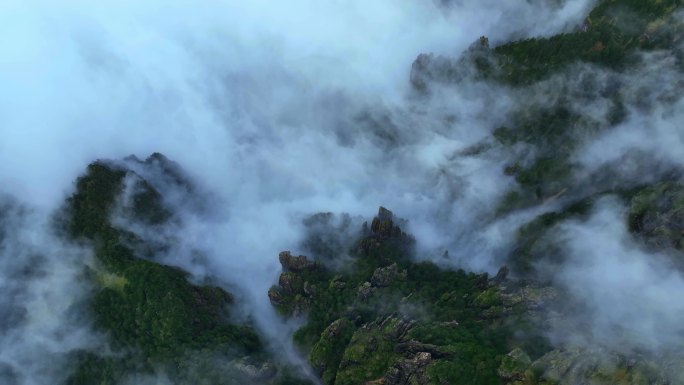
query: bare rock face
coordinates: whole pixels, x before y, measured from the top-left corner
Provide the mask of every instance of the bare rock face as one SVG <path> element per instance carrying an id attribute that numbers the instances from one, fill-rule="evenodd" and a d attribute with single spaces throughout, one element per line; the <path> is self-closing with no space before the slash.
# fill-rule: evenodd
<path id="1" fill-rule="evenodd" d="M 297 294 L 303 291 L 304 283 L 301 277 L 295 273 L 288 271 L 286 271 L 280 274 L 279 281 L 279 285 L 282 289 L 284 293 L 289 294 Z"/>
<path id="2" fill-rule="evenodd" d="M 283 296 L 281 292 L 274 287 L 273 287 L 269 289 L 268 294 L 269 299 L 272 305 L 276 306 L 280 305 L 284 305 L 286 303 L 286 299 Z"/>
<path id="3" fill-rule="evenodd" d="M 322 334 L 322 337 L 327 338 L 333 338 L 341 334 L 344 329 L 348 327 L 349 322 L 346 318 L 342 318 L 336 320 L 325 329 Z"/>
<path id="4" fill-rule="evenodd" d="M 472 78 L 478 74 L 476 69 L 485 70 L 493 65 L 494 58 L 492 56 L 492 52 L 489 46 L 489 41 L 487 37 L 482 36 L 470 45 L 468 49 L 460 59 L 456 59 L 439 55 L 429 54 L 420 54 L 413 62 L 410 75 L 410 81 L 415 90 L 422 92 L 428 92 L 430 83 L 455 84 L 467 78 Z"/>
<path id="5" fill-rule="evenodd" d="M 293 256 L 289 251 L 284 251 L 279 254 L 279 258 L 283 271 L 279 276 L 278 285 L 270 288 L 268 294 L 270 302 L 283 314 L 295 316 L 305 313 L 309 308 L 311 300 L 316 294 L 317 290 L 316 285 L 305 280 L 305 272 L 317 271 L 322 266 L 318 263 L 310 260 L 305 256 L 301 255 L 297 256 Z"/>
<path id="6" fill-rule="evenodd" d="M 506 306 L 511 307 L 520 304 L 524 304 L 525 308 L 529 310 L 536 310 L 542 308 L 558 298 L 558 294 L 557 290 L 550 286 L 542 287 L 538 287 L 531 285 L 524 286 L 513 292 L 502 294 L 503 301 Z"/>
<path id="7" fill-rule="evenodd" d="M 264 381 L 273 378 L 277 373 L 276 366 L 269 362 L 264 363 L 254 362 L 248 357 L 240 360 L 234 363 L 234 367 L 239 373 L 253 381 Z"/>
<path id="8" fill-rule="evenodd" d="M 419 352 L 411 358 L 401 360 L 391 367 L 385 375 L 382 383 L 386 385 L 423 385 L 431 383 L 425 369 L 432 361 L 432 357 L 430 353 L 426 352 Z"/>
<path id="9" fill-rule="evenodd" d="M 375 291 L 377 289 L 373 287 L 370 282 L 364 282 L 363 284 L 358 287 L 357 296 L 359 299 L 364 300 L 368 299 Z"/>
<path id="10" fill-rule="evenodd" d="M 426 90 L 428 81 L 430 80 L 430 72 L 433 56 L 426 54 L 420 54 L 413 62 L 410 74 L 410 81 L 414 88 L 418 90 L 422 91 Z"/>
<path id="11" fill-rule="evenodd" d="M 302 255 L 297 256 L 293 256 L 290 251 L 284 251 L 279 253 L 279 260 L 282 266 L 284 271 L 299 272 L 318 268 L 318 264 L 314 261 L 310 261 L 306 256 Z"/>
<path id="12" fill-rule="evenodd" d="M 644 356 L 632 358 L 602 349 L 585 349 L 577 347 L 570 347 L 562 349 L 554 349 L 531 363 L 529 356 L 518 347 L 504 357 L 498 372 L 504 384 L 510 385 L 527 384 L 557 384 L 561 385 L 580 384 L 610 384 L 639 385 L 644 384 L 663 385 L 683 384 L 681 358 L 676 359 L 661 357 L 658 363 Z"/>
<path id="13" fill-rule="evenodd" d="M 528 355 L 524 351 L 519 348 L 516 348 L 510 352 L 502 359 L 502 363 L 498 371 L 499 376 L 503 379 L 510 382 L 524 379 L 525 375 L 525 372 L 532 363 Z"/>
<path id="14" fill-rule="evenodd" d="M 373 219 L 369 229 L 366 221 L 363 226 L 363 232 L 369 235 L 358 244 L 359 248 L 363 251 L 368 251 L 380 246 L 384 242 L 388 241 L 403 247 L 412 245 L 415 241 L 413 237 L 402 230 L 400 225 L 404 225 L 403 221 L 394 217 L 393 213 L 384 207 L 380 207 L 377 216 Z"/>
<path id="15" fill-rule="evenodd" d="M 414 340 L 410 340 L 398 343 L 395 348 L 395 351 L 399 353 L 412 354 L 429 353 L 433 358 L 438 359 L 452 356 L 453 354 L 451 352 L 445 351 L 436 345 L 424 343 Z"/>
<path id="16" fill-rule="evenodd" d="M 372 221 L 370 230 L 372 234 L 380 238 L 403 238 L 408 237 L 407 234 L 402 231 L 401 228 L 394 223 L 394 217 L 392 211 L 380 206 L 378 214 Z"/>
<path id="17" fill-rule="evenodd" d="M 502 266 L 498 271 L 496 275 L 492 279 L 492 284 L 497 285 L 501 285 L 505 283 L 507 278 L 508 278 L 509 270 L 507 266 Z"/>
<path id="18" fill-rule="evenodd" d="M 309 360 L 314 370 L 322 379 L 324 384 L 332 383 L 334 381 L 340 362 L 341 357 L 335 354 L 335 351 L 343 349 L 347 344 L 353 333 L 355 328 L 354 324 L 346 318 L 340 318 L 329 325 L 321 334 L 321 338 L 312 348 L 309 356 Z"/>
<path id="19" fill-rule="evenodd" d="M 381 268 L 377 268 L 374 272 L 370 282 L 373 287 L 384 287 L 388 286 L 397 279 L 404 279 L 406 276 L 406 271 L 400 271 L 397 264 L 393 263 L 392 265 L 385 267 Z"/>

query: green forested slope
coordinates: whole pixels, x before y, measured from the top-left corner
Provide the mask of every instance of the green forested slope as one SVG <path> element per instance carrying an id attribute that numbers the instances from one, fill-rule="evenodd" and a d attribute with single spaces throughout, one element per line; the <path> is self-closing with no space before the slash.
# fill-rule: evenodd
<path id="1" fill-rule="evenodd" d="M 249 383 L 276 383 L 279 379 L 260 338 L 250 325 L 234 324 L 228 320 L 232 299 L 231 295 L 219 287 L 195 285 L 189 282 L 187 273 L 179 269 L 139 257 L 133 247 L 144 251 L 146 246 L 144 241 L 112 224 L 112 217 L 121 201 L 126 178 L 131 178 L 135 185 L 130 199 L 135 221 L 150 226 L 161 226 L 174 214 L 164 206 L 161 194 L 122 163 L 99 161 L 88 166 L 86 173 L 76 181 L 76 191 L 68 200 L 64 211 L 62 228 L 68 229 L 68 236 L 77 241 L 92 243 L 95 249 L 95 263 L 84 275 L 99 287 L 89 302 L 96 328 L 106 333 L 111 344 L 112 353 L 104 355 L 84 352 L 77 354 L 78 365 L 68 384 L 115 384 L 131 376 L 158 375 L 160 371 L 178 383 L 242 384 Z M 242 366 L 251 365 L 260 370 L 262 377 L 249 375 L 239 369 L 242 361 Z M 156 153 L 145 162 L 157 161 L 168 162 L 162 155 Z"/>

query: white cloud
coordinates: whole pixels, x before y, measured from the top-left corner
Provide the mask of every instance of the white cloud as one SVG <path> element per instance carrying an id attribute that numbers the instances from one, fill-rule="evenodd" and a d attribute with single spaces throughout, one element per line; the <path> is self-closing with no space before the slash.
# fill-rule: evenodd
<path id="1" fill-rule="evenodd" d="M 555 233 L 563 243 L 568 254 L 567 260 L 557 272 L 557 282 L 569 291 L 571 298 L 582 305 L 560 322 L 555 337 L 564 340 L 577 340 L 592 344 L 601 344 L 617 351 L 628 352 L 637 349 L 650 352 L 681 351 L 684 332 L 681 320 L 684 315 L 684 301 L 681 294 L 684 290 L 684 276 L 671 262 L 671 256 L 647 251 L 633 239 L 626 229 L 626 210 L 613 200 L 604 200 L 599 202 L 596 212 L 585 222 L 573 221 L 560 225 Z"/>
<path id="2" fill-rule="evenodd" d="M 461 264 L 478 269 L 494 269 L 492 254 L 515 226 L 488 222 L 496 200 L 507 188 L 500 171 L 507 155 L 452 156 L 482 139 L 501 121 L 512 102 L 504 89 L 487 84 L 465 82 L 456 89 L 439 91 L 429 99 L 411 99 L 408 79 L 412 61 L 422 52 L 456 56 L 482 34 L 499 43 L 509 38 L 553 33 L 580 23 L 590 0 L 569 0 L 560 8 L 529 1 L 455 1 L 446 6 L 433 2 L 413 0 L 241 1 L 88 1 L 6 0 L 0 8 L 0 189 L 45 212 L 60 206 L 86 164 L 97 158 L 119 159 L 132 153 L 142 157 L 157 151 L 180 163 L 202 188 L 212 192 L 213 218 L 186 217 L 182 250 L 200 249 L 208 256 L 212 274 L 241 289 L 264 328 L 274 318 L 265 292 L 279 271 L 277 252 L 296 245 L 302 236 L 301 218 L 316 211 L 329 211 L 368 216 L 383 204 L 409 220 L 422 249 L 457 248 Z M 195 270 L 190 260 L 176 254 L 175 263 Z"/>

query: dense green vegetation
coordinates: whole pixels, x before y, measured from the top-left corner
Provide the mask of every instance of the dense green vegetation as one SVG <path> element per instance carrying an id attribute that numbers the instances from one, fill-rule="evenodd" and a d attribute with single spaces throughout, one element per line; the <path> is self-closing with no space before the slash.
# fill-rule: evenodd
<path id="1" fill-rule="evenodd" d="M 134 220 L 150 226 L 161 225 L 173 215 L 164 205 L 161 194 L 148 183 L 120 164 L 99 161 L 89 165 L 86 174 L 77 180 L 75 193 L 69 199 L 63 214 L 66 229 L 73 239 L 90 242 L 95 246 L 96 265 L 86 274 L 100 287 L 91 300 L 91 307 L 96 326 L 110 337 L 113 353 L 103 356 L 85 353 L 77 355 L 78 367 L 68 382 L 70 384 L 111 384 L 130 376 L 152 374 L 161 370 L 178 383 L 242 384 L 254 381 L 236 369 L 231 369 L 227 362 L 243 356 L 250 356 L 257 368 L 266 364 L 267 354 L 258 336 L 251 326 L 229 323 L 229 312 L 232 296 L 219 287 L 191 285 L 186 273 L 176 268 L 140 258 L 136 254 L 134 247 L 145 249 L 144 241 L 112 225 L 111 217 L 121 200 L 126 178 L 131 178 L 135 184 L 130 202 Z M 156 154 L 146 162 L 165 160 L 161 155 Z M 264 381 L 275 383 L 271 373 Z"/>
<path id="2" fill-rule="evenodd" d="M 317 263 L 283 253 L 280 258 L 284 269 L 279 286 L 271 289 L 270 298 L 283 314 L 293 314 L 293 303 L 299 303 L 298 311 L 308 314 L 308 323 L 294 335 L 302 350 L 309 352 L 310 361 L 326 384 L 361 384 L 383 378 L 390 384 L 403 360 L 410 360 L 421 352 L 429 352 L 432 357 L 412 374 L 402 373 L 409 377 L 424 376 L 434 383 L 465 384 L 499 384 L 497 370 L 513 339 L 508 325 L 503 318 L 504 304 L 497 287 L 484 275 L 441 269 L 432 263 L 411 261 L 407 256 L 412 240 L 395 225 L 389 212 L 381 208 L 379 215 L 355 246 L 352 266 L 344 270 L 332 271 Z"/>
<path id="3" fill-rule="evenodd" d="M 508 194 L 499 209 L 500 213 L 531 206 L 563 194 L 576 184 L 577 165 L 573 163 L 572 154 L 581 144 L 605 130 L 623 122 L 629 114 L 624 98 L 628 82 L 616 79 L 602 85 L 600 70 L 628 76 L 638 76 L 629 73 L 643 61 L 642 53 L 652 51 L 669 52 L 677 57 L 681 56 L 679 49 L 684 28 L 678 13 L 683 3 L 679 0 L 653 0 L 649 1 L 605 0 L 599 2 L 576 31 L 544 38 L 535 38 L 507 43 L 491 50 L 492 64 L 483 74 L 486 78 L 522 89 L 549 95 L 544 99 L 524 103 L 513 111 L 508 124 L 495 130 L 493 136 L 501 145 L 508 146 L 523 143 L 529 149 L 520 159 L 506 167 L 505 173 L 514 177 L 519 187 Z M 590 117 L 583 112 L 598 104 L 607 106 L 602 117 Z M 580 65 L 594 65 L 599 67 L 593 73 L 581 70 Z"/>
<path id="4" fill-rule="evenodd" d="M 628 221 L 634 234 L 654 245 L 682 248 L 681 189 L 673 184 L 621 187 L 597 179 L 577 188 L 577 169 L 571 157 L 584 141 L 625 121 L 629 114 L 624 95 L 626 85 L 620 81 L 601 84 L 595 74 L 572 79 L 575 68 L 588 65 L 617 74 L 626 74 L 642 60 L 641 53 L 651 51 L 676 51 L 684 29 L 676 13 L 683 2 L 677 0 L 601 0 L 575 31 L 549 37 L 515 41 L 492 48 L 484 36 L 458 61 L 423 54 L 415 61 L 410 80 L 420 92 L 428 91 L 430 82 L 459 83 L 468 73 L 464 66 L 475 68 L 479 78 L 523 90 L 553 95 L 548 98 L 534 98 L 514 109 L 506 125 L 493 131 L 493 137 L 500 146 L 529 149 L 502 171 L 516 180 L 517 187 L 504 196 L 496 215 L 549 202 L 558 202 L 557 208 L 534 219 L 519 229 L 517 243 L 509 258 L 510 270 L 517 280 L 500 280 L 458 271 L 445 271 L 430 263 L 417 263 L 407 259 L 406 243 L 372 229 L 363 233 L 353 252 L 352 266 L 342 270 L 326 267 L 325 263 L 311 263 L 312 268 L 294 272 L 285 262 L 280 284 L 268 293 L 282 315 L 307 314 L 308 322 L 294 337 L 326 384 L 403 383 L 420 384 L 543 384 L 570 383 L 623 384 L 666 382 L 647 362 L 629 368 L 621 361 L 607 363 L 595 356 L 555 349 L 538 334 L 540 303 L 552 302 L 556 312 L 572 311 L 572 304 L 536 272 L 536 263 L 561 264 L 565 254 L 551 232 L 564 221 L 586 219 L 600 198 L 612 195 L 631 207 Z M 605 105 L 604 114 L 588 116 L 582 106 Z M 376 274 L 393 276 L 388 284 L 377 284 Z M 382 222 L 386 214 L 381 210 L 376 221 Z M 548 80 L 569 71 L 570 75 Z"/>
<path id="5" fill-rule="evenodd" d="M 513 42 L 496 47 L 494 51 L 501 59 L 501 72 L 495 76 L 502 81 L 516 85 L 528 84 L 542 79 L 563 69 L 568 65 L 579 61 L 592 63 L 618 70 L 625 69 L 634 58 L 629 57 L 636 49 L 647 50 L 660 49 L 672 47 L 677 34 L 681 32 L 681 25 L 669 23 L 672 13 L 683 3 L 679 0 L 603 0 L 594 8 L 578 31 L 556 35 L 548 38 L 534 38 Z"/>

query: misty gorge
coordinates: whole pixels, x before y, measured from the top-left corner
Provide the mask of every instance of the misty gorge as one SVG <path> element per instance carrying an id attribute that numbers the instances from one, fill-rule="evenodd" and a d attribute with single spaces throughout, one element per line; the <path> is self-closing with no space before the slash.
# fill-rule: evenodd
<path id="1" fill-rule="evenodd" d="M 0 2 L 0 313 L 0 385 L 684 385 L 684 2 L 680 0 L 303 0 L 129 1 L 5 0 Z"/>

